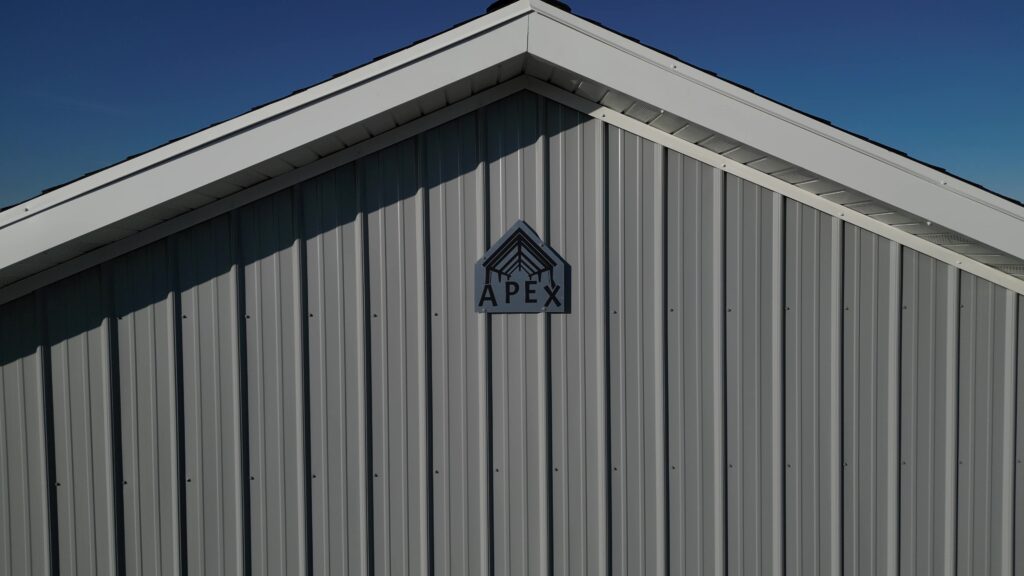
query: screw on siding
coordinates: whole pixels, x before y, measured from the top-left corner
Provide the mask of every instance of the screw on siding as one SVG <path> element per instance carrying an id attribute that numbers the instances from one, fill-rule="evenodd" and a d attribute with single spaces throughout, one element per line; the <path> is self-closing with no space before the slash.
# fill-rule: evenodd
<path id="1" fill-rule="evenodd" d="M 308 317 L 309 316 L 311 318 L 315 317 L 314 316 L 314 314 L 313 313 L 309 313 Z"/>

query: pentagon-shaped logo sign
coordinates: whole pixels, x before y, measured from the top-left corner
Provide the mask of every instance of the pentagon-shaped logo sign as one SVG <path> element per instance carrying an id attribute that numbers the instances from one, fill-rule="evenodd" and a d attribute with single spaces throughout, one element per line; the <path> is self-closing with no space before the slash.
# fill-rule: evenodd
<path id="1" fill-rule="evenodd" d="M 520 219 L 484 255 L 476 264 L 475 278 L 476 282 L 476 310 L 483 313 L 565 313 L 569 311 L 569 290 L 570 268 L 557 252 L 542 241 L 528 224 Z"/>

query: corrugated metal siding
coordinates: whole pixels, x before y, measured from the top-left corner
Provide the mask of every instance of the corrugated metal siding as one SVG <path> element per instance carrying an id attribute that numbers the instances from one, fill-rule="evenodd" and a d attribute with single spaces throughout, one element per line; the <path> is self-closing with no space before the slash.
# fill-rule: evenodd
<path id="1" fill-rule="evenodd" d="M 0 574 L 179 574 L 484 574 L 1010 574 L 1024 545 L 1024 394 L 1017 393 L 1024 366 L 1024 298 L 559 104 L 520 94 L 1 307 Z M 473 309 L 473 263 L 519 217 L 528 221 L 572 265 L 570 315 L 483 317 Z"/>
<path id="2" fill-rule="evenodd" d="M 125 544 L 124 549 L 126 571 L 135 574 L 176 574 L 181 572 L 181 513 L 182 497 L 179 480 L 181 473 L 179 458 L 182 442 L 179 436 L 179 402 L 176 328 L 178 324 L 174 298 L 173 275 L 175 267 L 170 259 L 167 241 L 160 241 L 113 262 L 112 287 L 118 347 L 119 392 Z"/>
<path id="3" fill-rule="evenodd" d="M 1014 409 L 1016 387 L 1016 294 L 967 274 L 961 274 L 960 379 L 958 409 L 957 558 L 959 573 L 986 574 L 1009 573 L 1012 568 L 1013 508 Z"/>
<path id="4" fill-rule="evenodd" d="M 782 576 L 783 570 L 783 423 L 783 224 L 784 204 L 781 196 L 730 175 L 726 178 L 725 201 L 725 252 L 726 357 L 730 359 L 726 374 L 725 400 L 727 404 L 726 439 L 728 470 L 726 498 L 727 520 L 727 549 L 729 574 Z"/>
<path id="5" fill-rule="evenodd" d="M 784 391 L 784 530 L 786 569 L 789 574 L 839 574 L 841 557 L 841 441 L 842 317 L 843 227 L 839 220 L 787 199 L 785 203 L 785 248 Z"/>
<path id="6" fill-rule="evenodd" d="M 897 244 L 846 223 L 844 227 L 843 342 L 842 452 L 843 464 L 843 573 L 855 574 L 897 575 L 897 548 L 899 420 L 900 294 L 900 248 Z"/>
<path id="7" fill-rule="evenodd" d="M 189 574 L 240 574 L 248 565 L 247 545 L 249 518 L 245 509 L 247 491 L 242 475 L 247 460 L 243 400 L 246 396 L 243 384 L 244 325 L 239 322 L 240 298 L 239 291 L 238 214 L 229 214 L 195 227 L 175 238 L 178 284 L 176 294 L 181 312 L 179 326 L 181 376 L 180 381 L 183 416 L 179 430 L 184 438 L 185 533 L 186 565 Z"/>
<path id="8" fill-rule="evenodd" d="M 959 303 L 959 270 L 909 249 L 903 249 L 902 288 L 903 311 L 901 329 L 900 428 L 900 493 L 899 504 L 900 534 L 899 539 L 901 574 L 930 574 L 950 576 L 955 573 L 956 536 L 957 410 Z"/>
<path id="9" fill-rule="evenodd" d="M 59 567 L 62 574 L 110 574 L 119 571 L 119 509 L 115 485 L 118 476 L 115 437 L 116 398 L 114 384 L 117 366 L 115 334 L 111 329 L 108 267 L 101 266 L 52 286 L 44 292 L 52 393 L 52 429 L 55 466 L 56 497 Z"/>
<path id="10" fill-rule="evenodd" d="M 1017 325 L 1017 384 L 1016 388 L 1017 406 L 1017 414 L 1016 461 L 1015 474 L 1016 482 L 1014 495 L 1015 505 L 1014 534 L 1016 539 L 1014 543 L 1014 564 L 1016 571 L 1016 576 L 1020 576 L 1024 571 L 1024 391 L 1021 384 L 1024 379 L 1024 296 L 1018 296 L 1017 301 L 1018 314 Z"/>
<path id="11" fill-rule="evenodd" d="M 0 572 L 7 574 L 47 574 L 53 569 L 50 530 L 54 527 L 48 503 L 52 498 L 53 472 L 47 459 L 47 416 L 51 404 L 45 373 L 45 349 L 37 297 L 29 296 L 0 308 L 0 433 L 3 437 L 0 443 Z"/>

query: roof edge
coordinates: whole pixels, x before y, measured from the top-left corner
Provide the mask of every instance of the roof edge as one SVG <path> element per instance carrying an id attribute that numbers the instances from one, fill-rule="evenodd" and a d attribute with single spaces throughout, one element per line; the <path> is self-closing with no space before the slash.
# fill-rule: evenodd
<path id="1" fill-rule="evenodd" d="M 473 19 L 463 24 L 323 82 L 230 119 L 201 130 L 77 179 L 15 204 L 0 212 L 0 230 L 16 222 L 29 218 L 54 206 L 179 157 L 199 148 L 230 137 L 257 125 L 352 88 L 422 59 L 458 43 L 480 35 L 533 12 L 535 8 L 531 0 L 518 0 L 512 4 Z"/>
<path id="2" fill-rule="evenodd" d="M 531 16 L 529 54 L 722 134 L 909 212 L 914 213 L 1020 259 L 1024 259 L 1024 207 L 1005 198 L 757 94 L 583 18 L 537 3 Z"/>

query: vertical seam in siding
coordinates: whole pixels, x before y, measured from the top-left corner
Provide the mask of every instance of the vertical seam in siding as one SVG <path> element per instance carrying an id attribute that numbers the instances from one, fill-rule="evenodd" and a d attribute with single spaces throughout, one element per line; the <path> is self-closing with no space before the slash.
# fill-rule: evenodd
<path id="1" fill-rule="evenodd" d="M 478 367 L 478 379 L 483 390 L 478 408 L 482 408 L 485 416 L 485 438 L 482 444 L 484 468 L 483 482 L 484 486 L 482 497 L 486 506 L 481 508 L 485 511 L 486 531 L 484 558 L 488 572 L 494 574 L 496 567 L 495 553 L 494 506 L 494 475 L 491 471 L 494 467 L 493 445 L 494 437 L 492 394 L 492 324 L 490 314 L 476 319 L 483 336 L 478 343 L 478 350 L 483 358 Z M 478 197 L 476 218 L 477 224 L 477 253 L 482 254 L 486 251 L 491 233 L 490 217 L 491 213 L 487 155 L 487 131 L 488 125 L 484 108 L 473 112 L 476 135 L 476 145 L 477 163 L 475 170 Z"/>
<path id="2" fill-rule="evenodd" d="M 772 507 L 775 523 L 772 540 L 772 558 L 773 576 L 782 576 L 785 570 L 785 457 L 785 336 L 786 266 L 785 234 L 786 230 L 786 218 L 785 203 L 781 195 L 773 194 L 772 210 L 773 214 L 772 251 L 774 266 L 772 285 L 774 293 L 771 301 L 773 329 L 772 356 L 774 367 L 772 377 L 774 381 L 773 406 L 772 413 L 776 420 L 773 428 L 772 453 L 775 458 L 773 477 L 776 483 Z"/>
<path id="3" fill-rule="evenodd" d="M 249 401 L 249 382 L 247 348 L 247 329 L 245 321 L 245 308 L 246 288 L 243 258 L 240 213 L 235 210 L 227 224 L 230 242 L 229 261 L 230 265 L 227 279 L 229 283 L 230 305 L 234 307 L 235 326 L 223 328 L 233 332 L 232 353 L 235 358 L 218 360 L 217 364 L 226 361 L 236 363 L 238 392 L 237 407 L 239 422 L 238 462 L 240 469 L 236 479 L 240 485 L 236 487 L 241 491 L 239 502 L 241 509 L 236 517 L 242 522 L 237 528 L 241 533 L 241 551 L 240 566 L 246 574 L 251 573 L 253 563 L 252 558 L 251 483 L 246 480 L 252 473 L 250 456 Z M 218 415 L 216 439 L 218 453 L 223 450 L 222 416 Z M 218 482 L 219 504 L 225 506 L 224 486 L 225 480 L 222 472 Z M 227 573 L 225 564 L 231 551 L 221 550 L 221 572 Z M 213 312 L 214 331 L 220 339 L 219 317 Z M 225 385 L 218 370 L 215 380 L 218 389 Z M 223 542 L 224 525 L 221 521 L 219 540 Z M 211 279 L 215 287 L 221 280 L 215 277 Z M 223 396 L 218 395 L 218 402 L 223 403 Z M 232 459 L 222 457 L 222 463 Z M 217 302 L 218 308 L 224 304 Z"/>
<path id="4" fill-rule="evenodd" d="M 431 283 L 429 203 L 424 134 L 419 134 L 414 141 L 415 175 L 417 189 L 415 202 L 419 215 L 417 224 L 418 232 L 418 246 L 416 260 L 419 282 L 417 301 L 419 308 L 417 327 L 420 348 L 418 356 L 418 378 L 422 405 L 419 412 L 423 416 L 422 429 L 424 434 L 419 435 L 417 450 L 423 451 L 425 470 L 425 485 L 420 488 L 425 514 L 420 523 L 420 528 L 426 532 L 422 536 L 425 549 L 420 551 L 423 574 L 433 574 L 435 570 L 434 548 L 435 542 L 434 517 L 434 471 L 436 466 L 433 443 L 427 439 L 433 432 L 433 418 L 434 390 L 432 379 L 432 342 L 430 337 L 432 324 L 430 307 L 431 297 Z"/>
<path id="5" fill-rule="evenodd" d="M 363 481 L 366 487 L 366 495 L 364 500 L 365 532 L 364 551 L 367 574 L 375 573 L 377 565 L 373 505 L 376 489 L 374 481 L 375 474 L 373 470 L 375 463 L 373 436 L 372 432 L 374 424 L 372 401 L 372 368 L 371 313 L 369 297 L 369 232 L 364 163 L 358 160 L 354 165 L 354 184 L 357 204 L 356 215 L 356 250 L 358 261 L 356 265 L 356 293 L 358 346 L 362 349 L 356 353 L 359 377 L 363 391 L 363 402 L 361 408 L 363 412 L 364 424 L 362 430 L 364 437 L 363 472 Z"/>
<path id="6" fill-rule="evenodd" d="M 952 427 L 954 443 L 954 465 L 953 484 L 951 488 L 952 500 L 952 523 L 953 539 L 951 543 L 951 564 L 948 569 L 955 573 L 959 572 L 960 552 L 960 514 L 959 505 L 960 501 L 959 490 L 961 479 L 961 460 L 962 456 L 960 434 L 961 415 L 960 411 L 962 378 L 960 373 L 962 362 L 961 330 L 963 329 L 963 317 L 964 311 L 963 294 L 964 290 L 962 274 L 959 269 L 953 269 L 953 280 L 956 286 L 956 308 L 954 308 L 956 360 L 954 368 L 955 387 L 953 393 L 955 422 Z"/>
<path id="7" fill-rule="evenodd" d="M 118 331 L 115 311 L 111 264 L 108 262 L 100 267 L 100 293 L 104 319 L 100 322 L 107 327 L 106 342 L 106 352 L 103 356 L 102 360 L 108 387 L 107 407 L 110 417 L 109 437 L 106 435 L 107 449 L 111 456 L 113 486 L 111 487 L 114 537 L 115 568 L 119 574 L 125 574 L 126 570 L 125 548 L 126 540 L 124 525 L 124 487 L 127 483 L 124 479 L 121 420 L 121 402 Z"/>
<path id="8" fill-rule="evenodd" d="M 301 383 L 299 415 L 302 419 L 301 439 L 303 470 L 303 480 L 301 485 L 304 491 L 301 499 L 303 508 L 301 527 L 304 532 L 300 537 L 300 566 L 308 573 L 312 573 L 314 564 L 313 549 L 313 479 L 311 413 L 311 377 L 309 335 L 312 314 L 309 306 L 307 289 L 309 266 L 304 229 L 307 196 L 300 187 L 293 187 L 291 192 L 293 205 L 292 218 L 292 245 L 295 249 L 296 253 L 291 272 L 296 281 L 295 285 L 297 304 L 295 326 L 298 348 L 295 352 L 297 366 Z M 314 320 L 321 323 L 319 314 Z"/>
<path id="9" fill-rule="evenodd" d="M 167 318 L 171 331 L 174 374 L 172 379 L 176 401 L 175 421 L 177 477 L 170 480 L 177 493 L 177 506 L 178 520 L 177 531 L 178 547 L 176 559 L 177 563 L 176 567 L 183 575 L 187 576 L 188 565 L 187 530 L 188 522 L 187 511 L 186 472 L 186 457 L 187 435 L 185 423 L 184 368 L 181 315 L 182 309 L 178 261 L 180 262 L 180 243 L 168 240 L 164 265 L 168 267 L 167 289 L 171 297 L 170 309 Z"/>
<path id="10" fill-rule="evenodd" d="M 844 560 L 843 539 L 844 521 L 841 503 L 845 489 L 842 464 L 844 456 L 842 452 L 844 437 L 842 422 L 845 383 L 843 379 L 845 359 L 842 352 L 845 346 L 844 334 L 845 322 L 842 312 L 845 288 L 843 278 L 845 267 L 845 227 L 842 221 L 832 216 L 822 215 L 831 221 L 833 240 L 831 282 L 834 286 L 831 321 L 834 340 L 830 344 L 830 351 L 834 361 L 831 381 L 833 385 L 832 411 L 830 424 L 834 433 L 831 448 L 832 457 L 829 467 L 837 477 L 830 487 L 834 490 L 829 503 L 832 513 L 830 542 L 832 557 L 831 574 L 840 575 Z"/>

